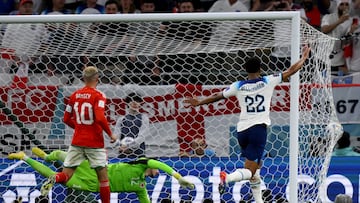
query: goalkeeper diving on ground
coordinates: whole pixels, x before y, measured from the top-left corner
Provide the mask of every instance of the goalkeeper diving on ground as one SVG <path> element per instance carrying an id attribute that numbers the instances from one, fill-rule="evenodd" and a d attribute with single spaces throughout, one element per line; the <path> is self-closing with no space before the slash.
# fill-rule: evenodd
<path id="1" fill-rule="evenodd" d="M 110 185 L 110 192 L 134 192 L 136 193 L 140 203 L 150 203 L 150 199 L 146 187 L 146 177 L 154 177 L 159 175 L 159 169 L 176 178 L 182 187 L 192 189 L 194 188 L 194 184 L 186 180 L 176 171 L 168 165 L 155 159 L 145 158 L 141 158 L 130 162 L 121 162 L 108 164 L 108 173 Z M 85 159 L 79 166 L 70 180 L 66 182 L 66 186 L 73 189 L 92 192 L 99 192 L 99 182 L 95 170 L 90 168 L 89 162 Z M 12 153 L 8 155 L 8 159 L 16 159 L 24 161 L 35 170 L 45 177 L 49 178 L 57 173 L 45 165 L 27 156 L 24 152 L 21 151 L 16 153 Z M 43 159 L 48 162 L 57 161 L 64 161 L 67 154 L 66 152 L 60 150 L 56 150 L 48 154 L 39 148 L 33 148 L 32 151 L 35 155 Z"/>

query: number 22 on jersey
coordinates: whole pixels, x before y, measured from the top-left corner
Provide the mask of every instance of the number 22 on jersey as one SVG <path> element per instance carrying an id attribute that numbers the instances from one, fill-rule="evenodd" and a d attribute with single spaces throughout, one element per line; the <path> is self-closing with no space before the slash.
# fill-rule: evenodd
<path id="1" fill-rule="evenodd" d="M 263 103 L 264 103 L 264 96 L 262 95 L 256 94 L 258 95 L 250 96 L 246 96 L 245 98 L 246 108 L 248 113 L 263 112 L 265 111 L 265 107 Z"/>

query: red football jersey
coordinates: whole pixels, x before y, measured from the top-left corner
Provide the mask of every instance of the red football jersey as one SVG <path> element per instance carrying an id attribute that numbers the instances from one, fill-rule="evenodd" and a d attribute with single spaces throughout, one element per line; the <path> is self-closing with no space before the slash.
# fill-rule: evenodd
<path id="1" fill-rule="evenodd" d="M 66 107 L 64 117 L 64 122 L 71 127 L 74 128 L 74 133 L 72 141 L 72 145 L 84 147 L 95 148 L 103 148 L 104 144 L 103 129 L 110 137 L 112 133 L 108 124 L 107 120 L 105 116 L 105 112 L 106 96 L 101 92 L 92 87 L 85 87 L 74 92 L 70 97 L 69 102 Z"/>

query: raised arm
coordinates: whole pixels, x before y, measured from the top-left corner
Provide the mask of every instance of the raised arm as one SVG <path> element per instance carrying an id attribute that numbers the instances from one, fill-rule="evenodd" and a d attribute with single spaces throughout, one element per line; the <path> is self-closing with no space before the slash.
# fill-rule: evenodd
<path id="1" fill-rule="evenodd" d="M 191 183 L 186 180 L 176 171 L 168 165 L 164 163 L 153 159 L 149 159 L 147 162 L 148 167 L 154 169 L 158 169 L 163 171 L 167 173 L 167 174 L 172 176 L 178 180 L 180 185 L 185 188 L 189 188 L 192 189 L 194 188 L 194 184 Z"/>
<path id="2" fill-rule="evenodd" d="M 220 100 L 225 98 L 222 93 L 223 92 L 219 92 L 200 100 L 199 101 L 196 97 L 190 98 L 186 98 L 183 102 L 192 106 L 198 106 L 200 105 L 212 103 Z"/>
<path id="3" fill-rule="evenodd" d="M 300 70 L 303 65 L 305 61 L 308 57 L 311 49 L 309 48 L 311 47 L 305 47 L 302 56 L 295 64 L 291 65 L 288 69 L 283 72 L 282 73 L 282 80 L 284 81 L 288 81 L 289 77 L 296 73 L 296 72 Z"/>

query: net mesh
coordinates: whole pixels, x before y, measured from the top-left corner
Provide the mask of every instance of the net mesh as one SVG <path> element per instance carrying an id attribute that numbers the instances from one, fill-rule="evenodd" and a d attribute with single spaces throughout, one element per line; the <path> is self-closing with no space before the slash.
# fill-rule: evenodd
<path id="1" fill-rule="evenodd" d="M 107 97 L 106 114 L 113 130 L 122 123 L 128 112 L 127 99 L 132 92 L 142 98 L 140 122 L 128 123 L 134 129 L 133 136 L 142 138 L 143 144 L 137 144 L 136 139 L 125 139 L 124 128 L 118 128 L 121 145 L 125 145 L 127 150 L 119 152 L 119 145 L 111 145 L 106 137 L 106 143 L 111 163 L 130 160 L 140 156 L 157 157 L 197 184 L 194 191 L 180 189 L 176 181 L 161 173 L 159 177 L 148 181 L 148 192 L 153 202 L 169 198 L 177 201 L 183 200 L 198 202 L 208 199 L 236 202 L 252 199 L 248 183 L 240 182 L 233 185 L 221 196 L 217 190 L 220 169 L 230 172 L 243 165 L 236 137 L 236 125 L 240 111 L 235 98 L 195 108 L 185 108 L 182 102 L 185 97 L 196 95 L 200 97 L 220 91 L 232 82 L 245 79 L 244 61 L 250 56 L 261 57 L 263 74 L 271 74 L 283 71 L 290 66 L 291 24 L 290 20 L 171 21 L 111 22 L 79 23 L 39 23 L 1 24 L 1 56 L 0 91 L 1 180 L 0 195 L 4 202 L 9 202 L 21 196 L 25 202 L 34 202 L 44 178 L 25 163 L 6 159 L 9 153 L 22 150 L 30 157 L 36 158 L 30 150 L 37 146 L 48 152 L 59 149 L 66 151 L 70 143 L 73 131 L 62 122 L 64 107 L 71 93 L 82 86 L 81 73 L 85 66 L 96 66 L 101 73 L 99 88 Z M 329 54 L 334 41 L 303 22 L 301 26 L 301 45 L 309 45 L 312 49 L 311 56 L 300 73 L 299 122 L 299 202 L 327 201 L 327 196 L 321 196 L 321 184 L 325 179 L 332 150 L 339 135 L 327 129 L 328 124 L 337 120 L 333 104 L 329 71 Z M 268 200 L 288 199 L 289 163 L 290 87 L 288 82 L 275 87 L 271 110 L 272 125 L 268 129 L 268 138 L 261 175 L 263 179 L 262 188 Z M 86 193 L 68 189 L 58 184 L 49 195 L 51 202 L 67 202 L 92 201 L 99 198 L 97 193 Z M 136 195 L 113 192 L 112 199 L 136 202 Z M 208 146 L 205 155 L 197 155 L 193 147 Z M 39 160 L 57 171 L 61 163 L 50 164 Z M 196 143 L 199 139 L 205 142 Z"/>

